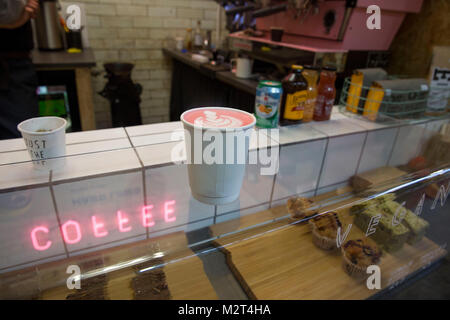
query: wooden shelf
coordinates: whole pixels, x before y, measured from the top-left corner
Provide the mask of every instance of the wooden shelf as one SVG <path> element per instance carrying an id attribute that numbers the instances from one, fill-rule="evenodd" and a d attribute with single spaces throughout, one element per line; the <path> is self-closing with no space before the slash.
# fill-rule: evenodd
<path id="1" fill-rule="evenodd" d="M 421 241 L 413 246 L 405 244 L 402 249 L 393 254 L 384 252 L 379 265 L 381 270 L 382 277 L 381 290 L 369 290 L 364 283 L 349 276 L 342 267 L 342 258 L 340 252 L 330 253 L 318 248 L 313 244 L 311 232 L 307 223 L 301 223 L 293 224 L 288 218 L 259 227 L 251 229 L 215 240 L 216 245 L 227 255 L 227 263 L 248 295 L 254 299 L 366 299 L 434 262 L 445 256 L 447 252 L 429 239 L 424 237 Z M 242 218 L 241 227 L 267 216 L 275 217 L 287 214 L 285 207 L 281 206 Z M 349 214 L 348 207 L 337 211 L 345 226 L 352 222 L 353 218 Z M 363 232 L 353 225 L 347 239 L 365 238 Z M 326 211 L 356 200 L 352 199 L 323 209 Z M 224 225 L 218 224 L 212 228 L 213 233 L 223 231 Z"/>

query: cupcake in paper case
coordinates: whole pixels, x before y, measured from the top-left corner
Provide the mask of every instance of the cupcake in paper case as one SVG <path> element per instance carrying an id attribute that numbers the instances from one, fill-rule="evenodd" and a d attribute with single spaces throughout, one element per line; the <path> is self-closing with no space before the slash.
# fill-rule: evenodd
<path id="1" fill-rule="evenodd" d="M 289 199 L 288 200 L 286 206 L 291 220 L 296 220 L 306 218 L 315 215 L 317 212 L 313 210 L 309 209 L 314 206 L 314 202 L 313 201 L 306 198 L 300 197 L 293 197 Z"/>
<path id="2" fill-rule="evenodd" d="M 357 278 L 364 278 L 367 274 L 366 269 L 371 265 L 378 265 L 382 254 L 381 250 L 374 244 L 370 244 L 368 241 L 361 239 L 354 240 L 349 240 L 343 244 L 341 248 L 343 260 L 343 266 L 345 271 L 351 276 Z"/>
<path id="3" fill-rule="evenodd" d="M 324 250 L 336 250 L 338 249 L 336 241 L 338 227 L 343 227 L 336 212 L 329 212 L 310 219 L 308 222 L 312 232 L 312 236 L 313 242 L 316 246 Z"/>

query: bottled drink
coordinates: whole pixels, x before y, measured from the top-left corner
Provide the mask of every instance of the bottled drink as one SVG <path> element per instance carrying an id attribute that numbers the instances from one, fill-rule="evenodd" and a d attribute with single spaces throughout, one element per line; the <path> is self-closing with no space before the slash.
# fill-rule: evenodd
<path id="1" fill-rule="evenodd" d="M 206 50 L 210 50 L 212 48 L 211 37 L 212 33 L 211 30 L 207 30 L 205 39 L 203 41 L 203 48 Z"/>
<path id="2" fill-rule="evenodd" d="M 317 82 L 319 74 L 318 73 L 318 67 L 308 65 L 304 65 L 303 75 L 306 79 L 308 83 L 308 92 L 302 122 L 310 122 L 313 118 L 314 112 L 317 96 Z"/>
<path id="3" fill-rule="evenodd" d="M 289 125 L 301 123 L 306 102 L 308 85 L 307 81 L 302 74 L 303 70 L 303 67 L 298 65 L 293 65 L 291 73 L 286 76 L 282 81 L 283 87 L 283 97 L 281 102 L 280 125 Z"/>
<path id="4" fill-rule="evenodd" d="M 200 29 L 201 22 L 199 21 L 197 21 L 197 26 L 194 35 L 194 49 L 199 50 L 201 50 L 203 47 L 203 38 L 201 32 L 201 27 Z"/>
<path id="5" fill-rule="evenodd" d="M 192 49 L 192 28 L 188 28 L 186 29 L 185 42 L 185 48 L 189 51 L 193 50 Z"/>
<path id="6" fill-rule="evenodd" d="M 318 92 L 314 114 L 313 119 L 316 121 L 325 121 L 330 119 L 332 108 L 333 107 L 336 94 L 335 84 L 336 76 L 336 68 L 332 67 L 323 67 L 320 74 L 320 78 L 318 88 Z"/>

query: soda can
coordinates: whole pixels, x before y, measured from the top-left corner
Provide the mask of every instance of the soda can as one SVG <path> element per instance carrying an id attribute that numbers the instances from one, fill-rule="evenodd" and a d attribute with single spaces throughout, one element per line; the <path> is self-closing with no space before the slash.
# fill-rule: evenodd
<path id="1" fill-rule="evenodd" d="M 256 92 L 255 103 L 255 108 L 256 126 L 263 128 L 274 128 L 278 127 L 279 117 L 279 112 L 282 95 L 282 86 L 281 82 L 268 80 L 264 80 L 259 82 Z"/>

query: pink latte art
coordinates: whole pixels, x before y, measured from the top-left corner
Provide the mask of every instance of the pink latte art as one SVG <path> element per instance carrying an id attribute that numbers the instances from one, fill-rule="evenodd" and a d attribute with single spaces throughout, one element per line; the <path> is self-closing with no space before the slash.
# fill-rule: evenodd
<path id="1" fill-rule="evenodd" d="M 193 125 L 205 128 L 236 128 L 245 127 L 252 124 L 255 121 L 253 116 L 246 112 L 235 109 L 221 108 L 213 108 L 205 108 L 193 109 L 186 112 L 183 116 L 183 120 Z"/>

